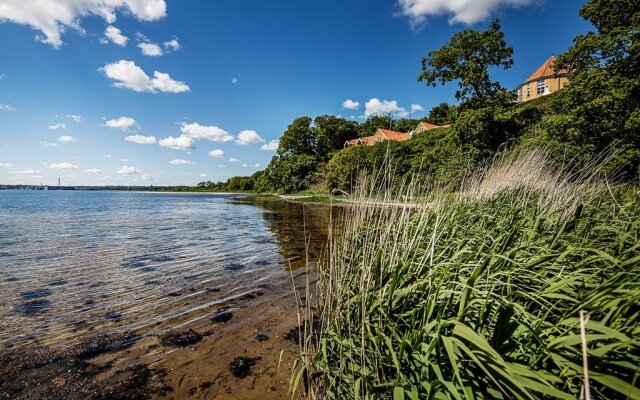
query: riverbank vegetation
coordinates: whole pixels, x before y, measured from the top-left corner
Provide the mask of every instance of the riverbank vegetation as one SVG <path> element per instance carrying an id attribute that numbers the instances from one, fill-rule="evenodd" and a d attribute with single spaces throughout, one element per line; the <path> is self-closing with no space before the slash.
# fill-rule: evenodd
<path id="1" fill-rule="evenodd" d="M 490 79 L 490 71 L 496 68 L 509 69 L 513 64 L 513 52 L 497 21 L 482 33 L 469 29 L 456 34 L 440 49 L 430 52 L 423 60 L 418 79 L 430 86 L 451 83 L 458 84 L 457 105 L 443 103 L 432 109 L 424 120 L 438 124 L 452 124 L 451 128 L 428 131 L 405 142 L 385 142 L 371 146 L 361 146 L 343 149 L 345 140 L 371 135 L 380 127 L 408 133 L 421 120 L 405 119 L 392 120 L 389 116 L 374 116 L 361 123 L 333 116 L 301 117 L 293 121 L 282 135 L 277 152 L 265 170 L 244 178 L 233 178 L 223 183 L 201 183 L 213 191 L 241 185 L 246 191 L 292 193 L 310 189 L 327 193 L 336 188 L 352 193 L 356 179 L 363 170 L 373 171 L 381 167 L 387 153 L 396 160 L 394 174 L 398 183 L 410 176 L 415 179 L 434 180 L 453 187 L 461 184 L 463 177 L 488 160 L 506 143 L 522 150 L 544 145 L 556 161 L 576 163 L 587 162 L 610 147 L 617 148 L 616 157 L 603 167 L 606 173 L 616 173 L 619 178 L 638 182 L 640 160 L 640 56 L 639 45 L 640 5 L 634 0 L 590 0 L 580 10 L 580 15 L 593 25 L 592 32 L 577 36 L 567 51 L 558 57 L 555 68 L 575 71 L 571 83 L 558 92 L 525 103 L 517 103 L 515 92 Z"/>
<path id="2" fill-rule="evenodd" d="M 640 318 L 638 311 L 640 292 L 640 204 L 636 187 L 611 185 L 599 173 L 616 154 L 606 154 L 576 169 L 558 165 L 546 150 L 504 153 L 470 177 L 457 192 L 440 190 L 416 180 L 403 180 L 396 192 L 387 190 L 394 177 L 383 174 L 359 184 L 362 200 L 374 197 L 387 204 L 421 198 L 427 207 L 383 207 L 367 202 L 349 209 L 340 232 L 333 237 L 319 274 L 316 298 L 317 312 L 307 315 L 301 357 L 292 378 L 292 388 L 326 399 L 362 398 L 521 399 L 562 398 L 571 399 L 584 396 L 585 381 L 593 398 L 640 398 Z M 581 318 L 586 330 L 581 335 Z"/>

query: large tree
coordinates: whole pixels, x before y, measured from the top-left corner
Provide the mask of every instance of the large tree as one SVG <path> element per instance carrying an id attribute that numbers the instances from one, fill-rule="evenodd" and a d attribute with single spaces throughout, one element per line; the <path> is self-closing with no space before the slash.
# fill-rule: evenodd
<path id="1" fill-rule="evenodd" d="M 574 43 L 568 51 L 560 57 L 557 64 L 557 68 L 569 67 L 581 72 L 591 69 L 605 67 L 620 75 L 630 77 L 637 77 L 640 73 L 640 0 L 592 0 L 581 7 L 579 12 L 582 17 L 592 23 L 596 30 L 574 37 Z"/>
<path id="2" fill-rule="evenodd" d="M 313 120 L 309 117 L 305 116 L 296 119 L 288 126 L 280 140 L 277 153 L 281 156 L 288 155 L 317 155 L 317 148 L 318 142 L 315 128 L 311 126 Z"/>
<path id="3" fill-rule="evenodd" d="M 491 80 L 489 74 L 489 68 L 494 67 L 510 68 L 513 63 L 513 48 L 507 45 L 499 21 L 495 19 L 486 31 L 481 32 L 469 29 L 456 33 L 441 49 L 429 52 L 427 56 L 422 59 L 422 72 L 417 79 L 435 87 L 438 83 L 443 84 L 454 81 L 458 81 L 458 89 L 455 97 L 462 102 L 472 99 L 482 100 L 504 90 L 500 84 Z"/>
<path id="4" fill-rule="evenodd" d="M 323 115 L 315 118 L 314 123 L 316 132 L 318 153 L 319 157 L 326 158 L 332 152 L 343 148 L 345 141 L 358 137 L 359 129 L 358 124 L 353 121 L 349 121 L 342 118 L 330 115 Z"/>

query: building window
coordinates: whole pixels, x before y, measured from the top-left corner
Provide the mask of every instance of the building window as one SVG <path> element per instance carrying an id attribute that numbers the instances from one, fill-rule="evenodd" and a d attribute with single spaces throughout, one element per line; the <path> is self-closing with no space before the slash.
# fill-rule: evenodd
<path id="1" fill-rule="evenodd" d="M 531 85 L 527 85 L 526 97 L 529 98 L 531 93 Z"/>
<path id="2" fill-rule="evenodd" d="M 538 95 L 546 93 L 545 92 L 545 86 L 546 88 L 545 82 L 541 80 L 537 82 L 537 93 Z"/>

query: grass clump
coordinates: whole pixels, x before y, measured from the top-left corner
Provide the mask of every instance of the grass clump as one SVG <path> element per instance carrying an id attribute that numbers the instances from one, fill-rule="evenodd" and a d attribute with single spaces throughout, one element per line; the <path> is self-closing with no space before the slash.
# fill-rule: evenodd
<path id="1" fill-rule="evenodd" d="M 376 206 L 370 202 L 351 208 L 344 220 L 342 232 L 330 240 L 328 260 L 322 266 L 316 291 L 320 317 L 316 327 L 309 327 L 292 380 L 293 390 L 302 388 L 318 398 L 406 399 L 533 399 L 550 398 L 573 399 L 584 393 L 583 342 L 580 333 L 580 311 L 587 310 L 586 339 L 590 393 L 594 398 L 640 398 L 640 204 L 636 187 L 625 186 L 611 187 L 594 179 L 597 165 L 585 173 L 574 173 L 547 165 L 543 151 L 500 158 L 456 193 L 425 193 L 409 183 L 400 197 L 408 204 L 418 197 L 426 200 L 428 207 Z M 368 197 L 376 190 L 369 187 L 364 196 Z"/>

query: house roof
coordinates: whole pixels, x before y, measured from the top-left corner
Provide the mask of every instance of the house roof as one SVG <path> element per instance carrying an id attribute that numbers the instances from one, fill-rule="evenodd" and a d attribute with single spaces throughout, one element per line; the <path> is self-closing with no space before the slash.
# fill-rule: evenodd
<path id="1" fill-rule="evenodd" d="M 420 125 L 422 126 L 427 130 L 435 129 L 436 128 L 440 128 L 441 126 L 433 124 L 428 122 L 423 121 L 419 123 L 419 127 Z"/>
<path id="2" fill-rule="evenodd" d="M 409 139 L 410 135 L 407 133 L 403 133 L 395 131 L 384 129 L 379 129 L 384 136 L 388 139 L 394 141 L 405 141 Z"/>
<path id="3" fill-rule="evenodd" d="M 551 56 L 524 82 L 528 82 L 540 79 L 545 77 L 557 75 L 554 69 L 554 65 L 556 61 L 556 56 Z M 561 69 L 563 70 L 558 71 L 558 74 L 563 74 L 570 73 L 570 71 L 566 69 Z"/>
<path id="4" fill-rule="evenodd" d="M 366 144 L 372 142 L 374 140 L 374 136 L 365 136 L 367 137 L 362 137 L 358 139 L 362 141 L 362 143 Z"/>

